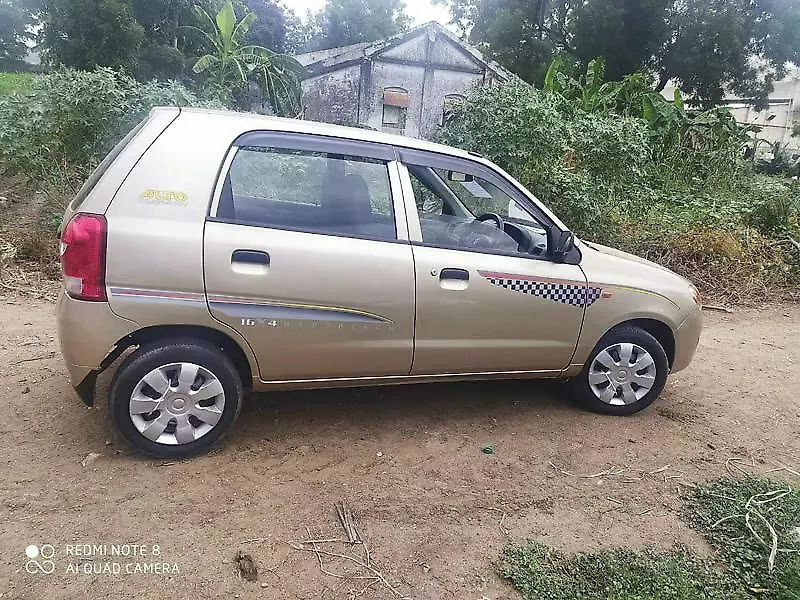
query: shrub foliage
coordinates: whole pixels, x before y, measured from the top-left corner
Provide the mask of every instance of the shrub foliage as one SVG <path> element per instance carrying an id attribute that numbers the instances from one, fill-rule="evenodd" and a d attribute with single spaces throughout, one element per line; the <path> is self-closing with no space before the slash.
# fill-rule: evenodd
<path id="1" fill-rule="evenodd" d="M 642 75 L 631 75 L 621 82 L 599 83 L 594 62 L 582 81 L 571 80 L 551 68 L 542 91 L 520 82 L 476 89 L 439 133 L 442 142 L 477 152 L 500 164 L 551 207 L 577 234 L 587 240 L 613 245 L 662 263 L 696 280 L 707 289 L 739 300 L 764 292 L 769 285 L 793 286 L 800 282 L 797 251 L 787 241 L 788 236 L 800 237 L 800 186 L 796 181 L 757 174 L 742 157 L 750 138 L 725 108 L 698 112 L 686 110 L 678 94 L 672 103 L 655 93 Z M 732 278 L 741 285 L 729 285 Z"/>
<path id="2" fill-rule="evenodd" d="M 158 82 L 140 83 L 128 76 L 107 68 L 99 68 L 94 71 L 62 70 L 34 77 L 28 91 L 0 98 L 0 169 L 24 175 L 40 183 L 58 188 L 75 189 L 86 177 L 91 169 L 114 144 L 155 106 L 177 106 L 220 105 L 199 99 L 193 92 L 177 82 Z"/>

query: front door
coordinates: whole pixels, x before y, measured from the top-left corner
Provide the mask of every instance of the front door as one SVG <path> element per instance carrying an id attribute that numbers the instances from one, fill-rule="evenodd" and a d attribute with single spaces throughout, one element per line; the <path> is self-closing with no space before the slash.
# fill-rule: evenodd
<path id="1" fill-rule="evenodd" d="M 559 264 L 549 259 L 546 217 L 502 176 L 479 163 L 408 152 L 403 159 L 408 171 L 402 171 L 405 197 L 413 196 L 413 202 L 407 202 L 409 229 L 414 251 L 417 305 L 413 375 L 440 373 L 538 372 L 556 373 L 569 365 L 575 349 L 587 303 L 595 300 L 596 290 L 590 289 L 579 265 Z"/>
<path id="2" fill-rule="evenodd" d="M 297 135 L 258 133 L 237 141 L 222 176 L 219 194 L 205 228 L 204 265 L 208 305 L 213 316 L 241 333 L 255 351 L 262 380 L 274 381 L 408 375 L 411 366 L 414 316 L 413 261 L 402 204 L 391 191 L 398 186 L 398 168 L 390 148 Z M 402 217 L 396 222 L 396 200 Z"/>

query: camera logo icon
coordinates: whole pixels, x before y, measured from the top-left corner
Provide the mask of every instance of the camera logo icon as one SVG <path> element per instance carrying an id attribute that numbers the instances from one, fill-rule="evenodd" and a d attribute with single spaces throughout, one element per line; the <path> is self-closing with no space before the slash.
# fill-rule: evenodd
<path id="1" fill-rule="evenodd" d="M 40 547 L 32 543 L 25 548 L 25 554 L 28 559 L 25 565 L 26 571 L 31 574 L 41 573 L 48 574 L 52 574 L 55 570 L 55 563 L 52 559 L 55 554 L 55 548 L 49 544 L 44 544 Z"/>

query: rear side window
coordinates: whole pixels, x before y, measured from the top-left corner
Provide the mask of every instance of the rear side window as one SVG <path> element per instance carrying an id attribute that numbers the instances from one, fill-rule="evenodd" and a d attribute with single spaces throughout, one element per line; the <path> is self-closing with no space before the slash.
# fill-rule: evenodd
<path id="1" fill-rule="evenodd" d="M 118 142 L 94 170 L 88 179 L 77 193 L 70 206 L 71 210 L 77 210 L 108 169 L 127 146 L 145 125 L 148 119 L 146 117 L 128 133 L 123 139 Z"/>
<path id="2" fill-rule="evenodd" d="M 381 240 L 397 239 L 387 163 L 383 160 L 331 153 L 263 147 L 241 147 L 237 151 L 230 168 L 220 199 L 217 217 L 238 223 L 311 232 L 362 237 Z"/>

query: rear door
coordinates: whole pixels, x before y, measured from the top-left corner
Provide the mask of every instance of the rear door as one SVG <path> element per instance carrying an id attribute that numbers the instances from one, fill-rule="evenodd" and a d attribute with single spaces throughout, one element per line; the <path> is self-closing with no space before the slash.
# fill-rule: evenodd
<path id="1" fill-rule="evenodd" d="M 481 163 L 413 150 L 399 150 L 408 216 L 410 237 L 414 250 L 416 285 L 416 321 L 415 350 L 412 374 L 522 372 L 557 373 L 568 366 L 575 350 L 586 306 L 595 301 L 600 291 L 589 287 L 580 265 L 555 263 L 550 257 L 547 230 L 555 225 L 506 178 Z"/>
<path id="2" fill-rule="evenodd" d="M 204 269 L 208 305 L 213 316 L 239 331 L 248 340 L 257 357 L 262 381 L 305 380 L 408 375 L 412 362 L 414 309 L 414 281 L 413 260 L 399 188 L 398 167 L 391 147 L 307 135 L 256 131 L 238 138 L 225 163 L 204 236 Z"/>

